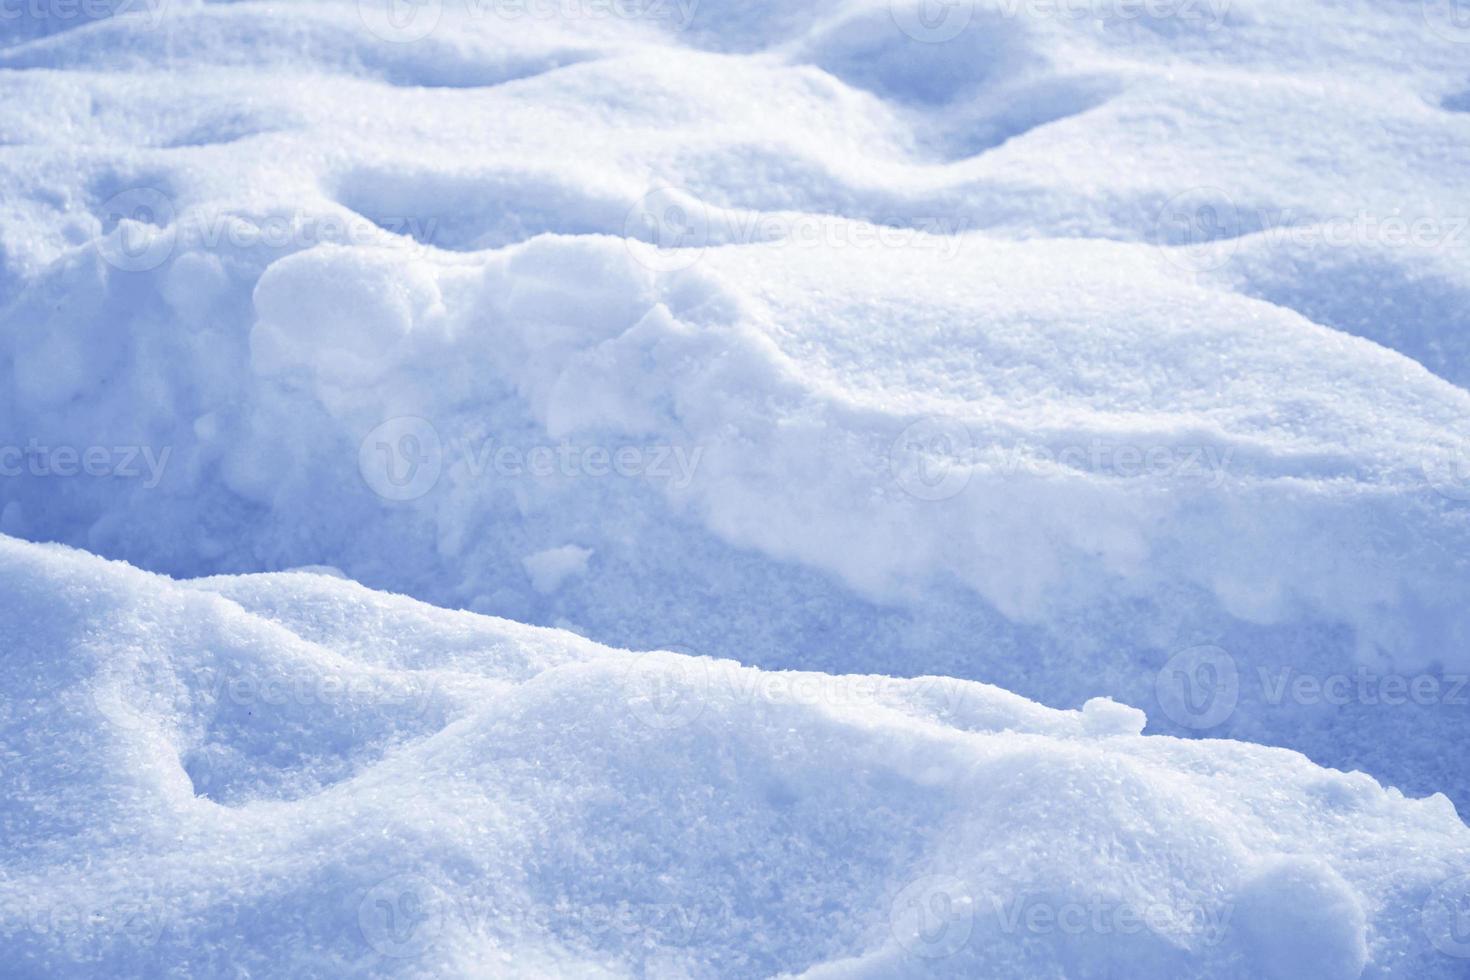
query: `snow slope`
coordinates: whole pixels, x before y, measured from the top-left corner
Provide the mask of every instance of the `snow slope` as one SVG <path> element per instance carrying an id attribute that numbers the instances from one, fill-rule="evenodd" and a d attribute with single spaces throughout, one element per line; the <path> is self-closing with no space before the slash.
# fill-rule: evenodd
<path id="1" fill-rule="evenodd" d="M 1064 708 L 1103 694 L 1150 706 L 1159 730 L 1232 736 L 1297 747 L 1325 764 L 1364 768 L 1412 791 L 1470 800 L 1470 768 L 1435 747 L 1467 736 L 1470 411 L 1464 343 L 1470 262 L 1466 38 L 1449 6 L 1432 3 L 962 3 L 921 10 L 902 3 L 418 4 L 177 2 L 124 4 L 121 16 L 83 23 L 74 5 L 29 5 L 0 25 L 0 373 L 0 528 L 183 575 L 329 565 L 366 584 L 640 648 L 687 645 L 756 665 L 979 678 Z M 1157 693 L 1174 657 L 1218 649 L 1226 713 L 1168 711 Z M 538 575 L 537 555 L 586 553 L 575 574 Z"/>
<path id="2" fill-rule="evenodd" d="M 43 974 L 77 941 L 100 973 L 159 961 L 89 918 L 157 880 L 164 961 L 222 970 L 239 935 L 262 973 L 473 971 L 506 948 L 521 971 L 960 973 L 1086 975 L 1456 975 L 1459 893 L 1432 888 L 1466 869 L 1453 807 L 1469 805 L 1470 651 L 1470 29 L 1451 0 L 967 0 L 937 5 L 898 0 L 299 0 L 292 2 L 0 0 L 0 524 L 7 564 L 4 767 L 6 828 L 0 887 L 49 909 L 83 908 L 89 926 L 20 929 L 27 968 Z M 981 914 L 1023 891 L 1067 910 L 1096 897 L 1108 918 L 1144 906 L 1239 912 L 1227 940 L 1206 944 L 1195 924 L 1033 943 Z M 446 940 L 402 962 L 361 935 L 370 889 L 402 873 Z M 892 904 L 946 918 L 965 894 L 977 903 L 964 950 L 931 960 L 893 937 Z M 743 669 L 672 657 L 647 661 L 648 699 L 615 682 L 629 665 L 596 644 L 714 655 Z M 804 671 L 842 703 L 783 703 L 750 668 Z M 332 573 L 177 583 L 19 540 L 61 542 L 179 579 L 312 568 Z M 302 681 L 282 705 L 210 687 L 240 670 Z M 588 922 L 626 898 L 645 916 L 611 941 Z M 666 941 L 690 907 L 717 923 L 684 942 Z M 878 711 L 850 676 L 886 676 Z"/>
<path id="3" fill-rule="evenodd" d="M 0 824 L 6 841 L 0 894 L 7 976 L 236 975 L 528 976 L 1461 977 L 1460 910 L 1470 887 L 1470 834 L 1444 796 L 1414 802 L 1362 775 L 1324 771 L 1293 752 L 1238 743 L 1141 736 L 1143 713 L 1106 700 L 1059 712 L 971 681 L 771 673 L 672 652 L 635 656 L 558 632 L 428 606 L 321 574 L 289 573 L 177 582 L 71 550 L 0 538 L 0 648 L 9 696 L 0 723 Z"/>

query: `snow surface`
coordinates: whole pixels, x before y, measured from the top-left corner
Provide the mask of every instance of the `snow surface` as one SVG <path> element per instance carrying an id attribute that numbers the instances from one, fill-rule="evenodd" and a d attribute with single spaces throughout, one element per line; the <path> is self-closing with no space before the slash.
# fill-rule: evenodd
<path id="1" fill-rule="evenodd" d="M 522 976 L 1453 977 L 1470 866 L 1470 834 L 1444 796 L 1414 801 L 1363 776 L 1322 769 L 1290 750 L 1141 734 L 1143 713 L 1106 700 L 1059 712 L 974 681 L 774 673 L 669 652 L 634 656 L 561 632 L 429 606 L 326 575 L 295 572 L 177 582 L 76 551 L 0 538 L 0 647 L 9 698 L 0 721 L 0 821 L 6 848 L 0 896 L 8 976 L 125 975 L 321 975 Z"/>
<path id="2" fill-rule="evenodd" d="M 1470 858 L 1451 804 L 1470 806 L 1470 489 L 1470 25 L 1454 0 L 697 0 L 0 1 L 0 534 L 72 545 L 176 578 L 301 570 L 188 585 L 6 540 L 4 756 L 0 888 L 41 910 L 82 909 L 73 926 L 6 931 L 30 970 L 353 972 L 503 972 L 1064 976 L 1452 976 L 1470 973 L 1460 875 Z M 1132 935 L 997 928 L 990 899 L 1026 893 L 1048 902 L 1235 912 L 1220 943 L 1189 915 Z M 402 957 L 373 944 L 371 887 L 405 873 L 441 939 Z M 880 704 L 771 699 L 760 673 L 689 658 L 701 653 L 850 690 L 850 675 L 882 676 Z M 311 689 L 265 708 L 208 686 L 231 671 L 300 679 Z M 163 945 L 117 941 L 108 912 L 145 880 Z M 898 908 L 971 923 L 955 950 L 914 944 Z M 573 634 L 616 648 L 680 652 L 631 662 Z M 633 668 L 650 690 L 642 700 L 611 680 Z M 595 929 L 626 899 L 633 927 Z M 1136 736 L 1234 738 L 1276 748 Z"/>

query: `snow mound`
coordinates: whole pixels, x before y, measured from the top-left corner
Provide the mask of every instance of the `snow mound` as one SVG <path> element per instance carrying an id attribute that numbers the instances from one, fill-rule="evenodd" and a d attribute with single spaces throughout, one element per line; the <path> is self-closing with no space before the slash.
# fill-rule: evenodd
<path id="1" fill-rule="evenodd" d="M 569 634 L 424 605 L 323 574 L 288 573 L 178 582 L 67 549 L 0 538 L 0 649 L 7 682 L 0 765 L 0 908 L 10 976 L 201 974 L 445 976 L 950 976 L 1449 977 L 1463 975 L 1438 911 L 1470 864 L 1470 835 L 1443 797 L 1414 802 L 1360 774 L 1333 773 L 1279 748 L 1140 736 L 1141 713 L 1110 702 L 1059 712 L 975 682 L 766 672 L 688 654 L 619 652 Z"/>
<path id="2" fill-rule="evenodd" d="M 1470 803 L 1470 702 L 1470 400 L 1465 324 L 1470 278 L 1468 31 L 1451 4 L 1354 0 L 1113 3 L 724 0 L 605 3 L 109 1 L 5 6 L 0 41 L 0 533 L 67 544 L 178 578 L 314 568 L 439 605 L 554 627 L 615 647 L 695 651 L 767 670 L 978 680 L 1059 709 L 1089 739 L 1158 734 L 1231 738 L 1288 748 L 1416 795 Z M 20 686 L 126 649 L 95 710 L 143 724 L 115 755 L 59 756 L 36 723 L 16 796 L 17 853 L 37 862 L 131 797 L 110 780 L 157 781 L 186 809 L 270 812 L 301 855 L 342 834 L 346 815 L 293 809 L 367 779 L 364 818 L 423 829 L 434 894 L 456 895 L 497 848 L 522 848 L 541 900 L 566 868 L 534 853 L 552 798 L 582 784 L 496 784 L 490 813 L 471 706 L 500 705 L 548 740 L 541 761 L 632 785 L 650 813 L 774 823 L 786 790 L 725 813 L 699 794 L 691 766 L 785 766 L 774 732 L 652 748 L 617 726 L 609 657 L 562 636 L 567 664 L 544 663 L 537 643 L 493 645 L 510 673 L 492 678 L 476 660 L 482 620 L 458 618 L 450 667 L 413 638 L 439 620 L 313 573 L 294 573 L 291 589 L 356 599 L 371 622 L 402 616 L 406 638 L 233 581 L 231 602 L 153 582 L 177 614 L 97 627 L 100 607 L 46 626 L 69 659 L 17 673 Z M 699 871 L 701 888 L 749 857 L 791 876 L 746 903 L 695 959 L 731 972 L 824 968 L 900 972 L 869 913 L 898 871 L 840 883 L 790 855 L 732 853 Z M 1200 860 L 1174 879 L 1215 882 L 1261 930 L 1305 895 L 1342 914 L 1297 920 L 1299 948 L 1263 938 L 1277 962 L 1408 969 L 1407 909 L 1427 894 L 1333 861 L 1215 874 L 1182 824 L 1167 841 Z M 827 791 L 864 812 L 851 840 L 933 856 L 921 806 L 885 784 Z M 266 669 L 309 685 L 340 670 L 355 686 L 325 706 L 220 704 L 202 678 Z M 1168 972 L 1176 954 L 1259 972 L 1243 946 L 1158 945 L 1156 931 L 1130 942 L 1046 945 L 1057 971 L 1131 954 Z M 1103 795 L 1077 738 L 981 774 L 1025 804 L 1029 778 Z M 422 815 L 394 814 L 393 759 L 441 745 L 456 788 Z M 1208 783 L 1177 793 L 1108 754 L 1117 781 L 1146 810 L 1191 796 L 1244 813 Z M 296 895 L 243 912 L 251 935 L 298 928 L 281 910 L 321 892 L 264 872 L 248 887 Z M 693 660 L 650 661 L 660 706 L 702 681 Z M 942 871 L 976 892 L 919 893 L 920 909 L 1000 886 L 959 857 Z M 826 910 L 830 950 L 780 923 L 796 906 Z M 93 773 L 66 809 L 31 789 L 71 771 Z M 592 751 L 559 727 L 597 722 L 632 741 Z M 1142 740 L 1176 761 L 1248 751 Z M 810 763 L 869 777 L 858 750 L 835 749 Z M 1075 899 L 1060 864 L 1035 869 L 1042 894 Z M 488 853 L 465 855 L 424 821 L 450 821 Z M 922 696 L 900 684 L 893 709 L 923 729 Z M 1013 949 L 976 911 L 973 949 Z M 1310 771 L 1297 756 L 1259 753 L 1264 772 Z M 586 804 L 580 841 L 618 817 Z M 930 802 L 975 811 L 970 783 Z M 985 835 L 956 816 L 955 836 L 980 855 Z M 671 835 L 629 850 L 663 866 Z M 331 861 L 313 872 L 322 883 L 359 877 Z M 1349 810 L 1358 790 L 1323 789 L 1319 796 Z M 146 805 L 138 824 L 176 840 Z"/>

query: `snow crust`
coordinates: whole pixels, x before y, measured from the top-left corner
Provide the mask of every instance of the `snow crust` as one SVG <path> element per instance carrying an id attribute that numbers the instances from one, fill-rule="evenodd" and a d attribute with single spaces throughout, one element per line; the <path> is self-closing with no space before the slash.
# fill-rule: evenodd
<path id="1" fill-rule="evenodd" d="M 28 975 L 194 972 L 566 975 L 1459 976 L 1470 954 L 1464 925 L 1470 718 L 1470 31 L 1449 0 L 1118 0 L 493 2 L 0 0 L 0 492 L 1 780 L 0 945 Z M 60 542 L 134 567 L 22 540 Z"/>
<path id="2" fill-rule="evenodd" d="M 1470 865 L 1470 834 L 1444 796 L 1415 802 L 1365 776 L 1324 770 L 1289 750 L 1140 734 L 1142 713 L 1108 701 L 1059 712 L 974 681 L 774 673 L 677 653 L 629 654 L 558 631 L 428 606 L 324 574 L 298 572 L 177 582 L 71 550 L 0 538 L 0 648 L 9 696 L 0 723 L 0 824 L 6 847 L 0 897 L 8 976 L 231 975 L 533 976 L 1460 977 L 1453 920 Z"/>

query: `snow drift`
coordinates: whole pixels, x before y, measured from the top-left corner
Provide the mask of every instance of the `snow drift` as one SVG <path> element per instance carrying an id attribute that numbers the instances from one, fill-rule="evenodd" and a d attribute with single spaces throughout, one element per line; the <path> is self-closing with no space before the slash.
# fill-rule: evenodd
<path id="1" fill-rule="evenodd" d="M 657 0 L 635 3 L 115 0 L 80 3 L 0 3 L 0 527 L 3 534 L 3 946 L 25 972 L 461 973 L 690 975 L 1452 976 L 1465 968 L 1463 807 L 1470 803 L 1470 676 L 1470 213 L 1469 29 L 1449 2 L 960 2 Z M 69 544 L 129 567 L 22 540 Z"/>
<path id="2" fill-rule="evenodd" d="M 630 654 L 559 632 L 430 607 L 323 574 L 291 573 L 177 582 L 70 550 L 0 538 L 0 648 L 9 696 L 0 723 L 0 820 L 6 851 L 0 895 L 8 976 L 145 975 L 167 966 L 194 975 L 946 976 L 1459 977 L 1460 922 L 1470 876 L 1470 834 L 1444 796 L 1414 802 L 1362 775 L 1325 771 L 1288 750 L 1141 735 L 1143 713 L 1108 700 L 1057 712 L 977 682 L 775 673 L 674 653 Z"/>

